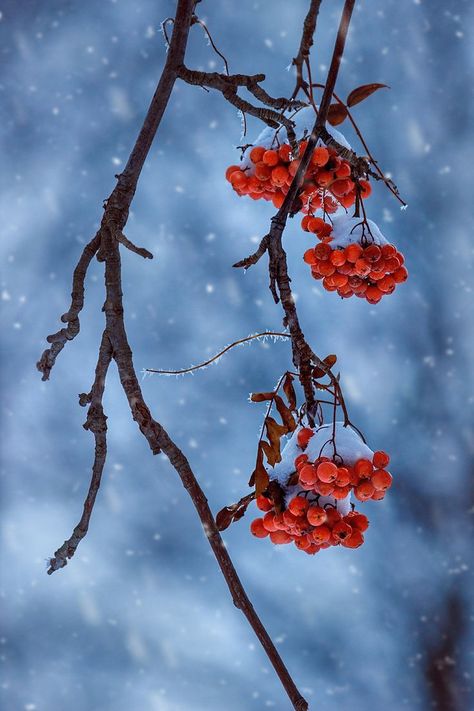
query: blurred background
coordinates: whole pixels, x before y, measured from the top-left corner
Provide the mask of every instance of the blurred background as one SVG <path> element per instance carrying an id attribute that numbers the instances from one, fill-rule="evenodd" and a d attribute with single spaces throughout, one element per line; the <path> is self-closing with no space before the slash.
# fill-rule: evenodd
<path id="1" fill-rule="evenodd" d="M 83 246 L 96 230 L 116 173 L 123 168 L 166 58 L 160 22 L 175 11 L 175 3 L 167 0 L 2 1 L 0 5 L 2 328 L 2 613 L 0 705 L 4 711 L 250 711 L 290 709 L 287 698 L 245 619 L 234 607 L 193 508 L 175 472 L 161 455 L 153 458 L 130 416 L 114 367 L 110 369 L 104 404 L 109 426 L 109 455 L 89 534 L 66 569 L 47 577 L 45 563 L 78 522 L 90 474 L 94 438 L 82 428 L 86 412 L 78 406 L 77 393 L 90 390 L 103 321 L 103 266 L 92 262 L 79 337 L 61 353 L 49 382 L 43 384 L 34 366 L 69 303 L 72 271 Z M 469 610 L 473 500 L 473 295 L 472 132 L 473 5 L 466 0 L 359 1 L 356 8 L 337 89 L 343 96 L 360 83 L 383 82 L 390 85 L 353 110 L 376 158 L 393 177 L 409 206 L 406 212 L 379 183 L 367 204 L 369 215 L 405 255 L 411 279 L 375 307 L 355 298 L 344 302 L 312 280 L 301 256 L 313 241 L 293 219 L 284 237 L 303 330 L 320 357 L 336 352 L 352 420 L 363 430 L 371 447 L 391 453 L 395 485 L 384 501 L 360 506 L 372 521 L 364 546 L 357 550 L 335 549 L 313 556 L 251 537 L 247 528 L 255 510 L 225 532 L 225 541 L 250 596 L 311 708 L 325 711 L 472 710 L 472 615 Z M 240 116 L 219 94 L 177 83 L 141 179 L 127 228 L 127 236 L 155 253 L 152 263 L 123 251 L 126 322 L 137 368 L 181 368 L 204 359 L 232 341 L 254 332 L 281 328 L 281 313 L 268 292 L 266 259 L 245 274 L 230 265 L 251 252 L 268 227 L 273 207 L 236 196 L 223 178 L 242 141 Z M 142 389 L 154 414 L 186 452 L 215 512 L 246 493 L 265 405 L 248 403 L 249 392 L 270 389 L 291 363 L 288 343 L 266 343 L 237 348 L 212 367 L 186 378 L 145 378 Z M 198 9 L 234 72 L 267 74 L 266 88 L 275 95 L 289 94 L 295 80 L 289 66 L 296 52 L 308 1 L 201 2 Z M 342 2 L 323 2 L 311 61 L 316 82 L 325 79 Z M 193 27 L 187 57 L 187 66 L 213 71 L 223 69 L 199 27 Z M 345 137 L 360 151 L 355 135 L 343 124 Z M 249 119 L 248 140 L 262 129 Z"/>

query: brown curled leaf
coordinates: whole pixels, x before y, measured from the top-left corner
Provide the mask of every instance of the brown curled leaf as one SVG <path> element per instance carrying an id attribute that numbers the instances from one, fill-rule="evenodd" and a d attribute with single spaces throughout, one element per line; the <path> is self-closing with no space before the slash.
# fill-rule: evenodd
<path id="1" fill-rule="evenodd" d="M 276 395 L 275 398 L 275 403 L 278 411 L 281 417 L 283 425 L 286 427 L 288 432 L 293 432 L 296 428 L 296 422 L 293 416 L 291 411 L 285 404 L 283 400 L 280 396 Z"/>
<path id="2" fill-rule="evenodd" d="M 293 384 L 293 380 L 294 380 L 293 376 L 289 373 L 287 373 L 284 380 L 283 386 L 283 390 L 286 396 L 290 410 L 295 411 L 297 403 L 295 390 Z"/>
<path id="3" fill-rule="evenodd" d="M 327 120 L 332 126 L 336 126 L 344 122 L 347 117 L 348 113 L 346 107 L 340 103 L 331 104 L 328 111 L 328 116 Z"/>
<path id="4" fill-rule="evenodd" d="M 255 493 L 253 492 L 243 497 L 236 503 L 232 505 L 224 507 L 221 511 L 219 511 L 216 517 L 216 526 L 221 531 L 226 529 L 231 523 L 240 519 L 244 516 L 248 506 L 255 497 Z"/>
<path id="5" fill-rule="evenodd" d="M 382 88 L 390 88 L 388 85 L 379 83 L 372 83 L 370 84 L 362 85 L 351 91 L 347 98 L 346 102 L 348 107 L 351 107 L 363 101 L 376 91 Z"/>

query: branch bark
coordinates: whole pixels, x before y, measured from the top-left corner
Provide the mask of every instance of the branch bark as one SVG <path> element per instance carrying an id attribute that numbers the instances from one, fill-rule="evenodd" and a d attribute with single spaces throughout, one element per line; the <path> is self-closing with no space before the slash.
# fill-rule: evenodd
<path id="1" fill-rule="evenodd" d="M 91 431 L 94 435 L 95 441 L 95 455 L 90 486 L 84 504 L 82 517 L 71 535 L 55 553 L 49 562 L 49 567 L 47 571 L 49 575 L 55 571 L 67 565 L 67 561 L 74 555 L 80 542 L 87 534 L 92 513 L 98 491 L 100 486 L 107 453 L 106 431 L 107 432 L 106 417 L 103 410 L 102 399 L 105 387 L 106 376 L 112 357 L 112 347 L 106 330 L 104 331 L 99 350 L 99 354 L 95 374 L 95 379 L 89 394 L 83 393 L 79 396 L 79 404 L 83 406 L 90 403 L 84 428 Z"/>

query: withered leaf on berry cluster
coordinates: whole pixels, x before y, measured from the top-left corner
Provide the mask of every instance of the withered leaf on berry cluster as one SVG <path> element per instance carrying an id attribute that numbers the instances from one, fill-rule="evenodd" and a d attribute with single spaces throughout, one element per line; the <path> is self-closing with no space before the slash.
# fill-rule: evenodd
<path id="1" fill-rule="evenodd" d="M 297 403 L 295 390 L 293 384 L 294 377 L 290 373 L 286 373 L 283 385 L 283 390 L 287 398 L 289 407 L 291 411 L 295 411 Z"/>
<path id="2" fill-rule="evenodd" d="M 268 463 L 272 467 L 281 461 L 281 450 L 280 441 L 282 437 L 294 431 L 298 427 L 292 411 L 296 411 L 296 396 L 292 382 L 294 378 L 287 372 L 284 379 L 283 389 L 290 406 L 286 405 L 282 397 L 276 393 L 278 389 L 272 392 L 254 393 L 250 396 L 253 402 L 269 401 L 270 403 L 263 425 L 263 429 L 269 441 L 261 438 L 258 446 L 256 466 L 249 481 L 250 487 L 255 485 L 256 495 L 262 493 L 268 486 L 269 478 L 263 463 L 264 454 Z M 269 414 L 274 403 L 282 421 L 281 425 Z"/>
<path id="3" fill-rule="evenodd" d="M 253 471 L 249 481 L 249 486 L 255 486 L 255 495 L 258 495 L 265 491 L 269 481 L 269 476 L 263 464 L 263 457 L 264 451 L 262 442 L 260 442 L 258 447 L 256 465 L 254 471 Z"/>
<path id="4" fill-rule="evenodd" d="M 255 493 L 253 492 L 243 497 L 235 504 L 225 507 L 219 511 L 216 517 L 216 526 L 221 531 L 226 529 L 231 523 L 240 519 L 244 516 L 248 506 L 255 497 Z"/>

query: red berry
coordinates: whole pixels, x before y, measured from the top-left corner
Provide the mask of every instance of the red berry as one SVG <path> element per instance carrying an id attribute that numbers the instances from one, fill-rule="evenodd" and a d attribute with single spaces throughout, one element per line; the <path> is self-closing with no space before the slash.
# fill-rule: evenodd
<path id="1" fill-rule="evenodd" d="M 373 485 L 370 480 L 365 480 L 357 486 L 354 490 L 354 494 L 358 500 L 363 501 L 370 499 L 373 495 L 375 491 L 375 487 Z"/>
<path id="2" fill-rule="evenodd" d="M 279 147 L 278 152 L 279 157 L 281 161 L 285 162 L 289 162 L 291 153 L 291 148 L 289 144 L 284 144 Z"/>
<path id="3" fill-rule="evenodd" d="M 357 243 L 354 243 L 347 246 L 344 251 L 347 262 L 355 263 L 361 256 L 363 251 L 361 245 Z"/>
<path id="4" fill-rule="evenodd" d="M 331 483 L 335 481 L 337 476 L 338 470 L 337 466 L 332 462 L 329 461 L 320 463 L 317 468 L 317 477 L 321 482 L 326 483 Z"/>
<path id="5" fill-rule="evenodd" d="M 329 258 L 332 264 L 337 267 L 342 265 L 346 262 L 346 258 L 344 253 L 345 252 L 339 249 L 334 249 L 331 253 Z"/>
<path id="6" fill-rule="evenodd" d="M 319 525 L 311 532 L 311 536 L 313 540 L 318 546 L 330 540 L 331 535 L 331 531 L 328 526 L 324 525 Z"/>
<path id="7" fill-rule="evenodd" d="M 272 511 L 268 511 L 263 518 L 263 527 L 269 532 L 273 532 L 279 529 L 278 528 L 278 527 L 275 523 L 275 513 Z"/>
<path id="8" fill-rule="evenodd" d="M 311 464 L 304 464 L 299 471 L 299 479 L 301 484 L 307 485 L 311 487 L 317 482 L 318 478 L 317 470 L 315 466 Z"/>
<path id="9" fill-rule="evenodd" d="M 253 520 L 250 526 L 251 533 L 256 537 L 263 538 L 269 535 L 268 530 L 264 527 L 262 518 L 258 518 Z"/>
<path id="10" fill-rule="evenodd" d="M 363 514 L 356 512 L 354 512 L 348 515 L 348 521 L 352 528 L 358 529 L 359 531 L 363 532 L 367 530 L 369 525 L 369 521 L 367 517 Z"/>
<path id="11" fill-rule="evenodd" d="M 314 486 L 314 490 L 318 493 L 323 496 L 331 496 L 335 489 L 334 483 L 326 483 L 318 480 Z"/>
<path id="12" fill-rule="evenodd" d="M 351 536 L 340 542 L 344 547 L 351 548 L 357 548 L 361 546 L 364 542 L 364 538 L 362 532 L 356 528 L 352 530 Z"/>
<path id="13" fill-rule="evenodd" d="M 279 155 L 277 151 L 273 150 L 266 150 L 264 154 L 263 153 L 262 161 L 268 166 L 274 167 L 275 166 L 279 163 Z"/>
<path id="14" fill-rule="evenodd" d="M 336 523 L 332 529 L 332 535 L 336 540 L 341 542 L 350 537 L 353 529 L 350 525 L 343 521 L 338 521 L 340 522 Z"/>
<path id="15" fill-rule="evenodd" d="M 288 505 L 288 509 L 293 515 L 297 516 L 301 516 L 306 513 L 309 508 L 309 503 L 307 499 L 303 496 L 297 496 L 290 500 Z"/>
<path id="16" fill-rule="evenodd" d="M 384 491 L 390 487 L 392 483 L 393 478 L 389 472 L 383 469 L 377 469 L 371 478 L 371 482 L 373 486 L 376 490 Z"/>
<path id="17" fill-rule="evenodd" d="M 315 249 L 311 248 L 307 250 L 306 250 L 303 256 L 303 259 L 306 263 L 311 265 L 316 264 L 318 259 L 315 252 Z"/>
<path id="18" fill-rule="evenodd" d="M 231 174 L 237 170 L 240 170 L 240 166 L 236 165 L 232 165 L 228 167 L 226 171 L 225 176 L 228 181 L 230 181 L 230 178 Z"/>
<path id="19" fill-rule="evenodd" d="M 251 151 L 249 156 L 251 161 L 255 164 L 261 161 L 265 152 L 265 148 L 261 146 L 255 146 Z"/>
<path id="20" fill-rule="evenodd" d="M 344 499 L 350 494 L 351 490 L 351 486 L 347 485 L 342 487 L 338 486 L 335 487 L 333 492 L 332 495 L 336 500 L 340 500 Z"/>
<path id="21" fill-rule="evenodd" d="M 397 269 L 397 270 L 393 272 L 393 279 L 394 279 L 396 283 L 401 283 L 405 281 L 408 277 L 408 273 L 407 269 L 403 266 L 402 266 Z"/>
<path id="22" fill-rule="evenodd" d="M 386 452 L 382 450 L 377 450 L 379 451 L 374 452 L 373 459 L 373 464 L 375 468 L 380 469 L 384 469 L 388 465 L 390 461 L 390 457 Z"/>
<path id="23" fill-rule="evenodd" d="M 297 441 L 298 445 L 302 448 L 306 447 L 310 439 L 314 434 L 313 430 L 309 428 L 303 427 L 305 428 L 300 429 L 297 435 Z"/>
<path id="24" fill-rule="evenodd" d="M 316 166 L 320 167 L 325 166 L 329 159 L 329 154 L 328 150 L 323 146 L 319 146 L 321 147 L 316 147 L 313 153 L 312 158 L 312 163 Z"/>
<path id="25" fill-rule="evenodd" d="M 266 496 L 260 495 L 256 497 L 256 503 L 258 508 L 262 511 L 266 512 L 271 511 L 273 507 L 273 504 Z"/>
<path id="26" fill-rule="evenodd" d="M 327 521 L 327 516 L 326 512 L 322 507 L 313 505 L 308 508 L 306 515 L 308 522 L 313 526 L 320 526 Z"/>
<path id="27" fill-rule="evenodd" d="M 277 530 L 277 531 L 270 533 L 270 540 L 275 544 L 285 544 L 290 543 L 292 539 L 289 534 L 282 530 Z"/>
<path id="28" fill-rule="evenodd" d="M 354 470 L 356 474 L 357 474 L 359 478 L 368 478 L 372 475 L 373 471 L 373 467 L 372 463 L 367 459 L 359 459 L 354 466 Z"/>
<path id="29" fill-rule="evenodd" d="M 296 469 L 298 469 L 304 464 L 308 461 L 308 455 L 306 454 L 301 454 L 296 457 L 294 464 Z"/>

